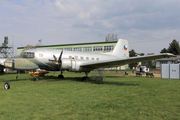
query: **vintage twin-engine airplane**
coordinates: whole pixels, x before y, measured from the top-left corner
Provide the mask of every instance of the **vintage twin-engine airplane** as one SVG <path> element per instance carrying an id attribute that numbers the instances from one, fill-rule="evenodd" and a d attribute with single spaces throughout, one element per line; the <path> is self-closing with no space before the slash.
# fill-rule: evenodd
<path id="1" fill-rule="evenodd" d="M 63 50 L 47 49 L 31 49 L 23 51 L 21 55 L 23 57 L 21 58 L 10 58 L 3 61 L 3 64 L 0 65 L 0 67 L 8 68 L 16 70 L 34 70 L 38 68 L 47 70 L 48 71 L 61 71 L 61 74 L 57 77 L 62 78 L 63 78 L 62 71 L 66 70 L 72 72 L 85 72 L 86 76 L 87 77 L 83 77 L 83 80 L 89 80 L 88 73 L 94 69 L 103 68 L 113 67 L 128 64 L 134 62 L 146 61 L 151 60 L 167 57 L 171 57 L 175 55 L 168 53 L 156 55 L 152 55 L 135 57 L 129 57 L 129 50 L 128 41 L 123 39 L 119 39 L 113 51 L 112 52 L 104 53 L 98 54 L 100 53 L 90 53 L 86 52 L 68 51 Z"/>

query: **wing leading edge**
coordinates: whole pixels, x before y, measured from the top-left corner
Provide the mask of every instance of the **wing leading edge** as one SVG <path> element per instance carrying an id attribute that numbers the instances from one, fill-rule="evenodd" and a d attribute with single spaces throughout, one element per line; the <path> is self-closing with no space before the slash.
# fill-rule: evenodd
<path id="1" fill-rule="evenodd" d="M 153 60 L 163 58 L 172 57 L 176 57 L 176 56 L 170 53 L 162 53 L 164 54 L 156 55 L 151 55 L 145 56 L 133 57 L 121 59 L 107 60 L 98 61 L 92 62 L 85 63 L 81 64 L 81 67 L 86 67 L 94 69 L 101 68 L 106 68 L 114 66 L 121 66 L 127 64 L 133 63 L 135 62 L 139 62 Z"/>

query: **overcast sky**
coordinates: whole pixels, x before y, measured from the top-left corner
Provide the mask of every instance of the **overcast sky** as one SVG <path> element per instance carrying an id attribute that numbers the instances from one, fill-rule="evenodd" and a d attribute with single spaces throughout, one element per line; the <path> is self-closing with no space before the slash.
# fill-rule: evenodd
<path id="1" fill-rule="evenodd" d="M 0 0 L 0 44 L 4 42 L 4 36 L 9 36 L 9 44 L 12 45 L 14 40 L 15 54 L 16 52 L 16 48 L 28 45 L 38 45 L 38 40 L 42 39 L 42 45 L 49 45 L 71 43 L 96 42 L 105 41 L 105 36 L 110 33 L 117 35 L 118 39 L 120 38 L 128 40 L 130 49 L 134 49 L 138 53 L 154 53 L 158 54 L 162 48 L 168 48 L 169 44 L 173 39 L 180 40 L 180 0 Z"/>

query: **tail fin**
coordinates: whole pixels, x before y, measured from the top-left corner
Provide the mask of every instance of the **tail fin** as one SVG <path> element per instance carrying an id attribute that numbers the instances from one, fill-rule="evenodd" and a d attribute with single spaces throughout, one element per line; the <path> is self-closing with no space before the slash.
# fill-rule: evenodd
<path id="1" fill-rule="evenodd" d="M 128 41 L 123 39 L 119 39 L 112 53 L 112 55 L 117 56 L 119 58 L 128 58 L 129 56 L 129 48 Z"/>

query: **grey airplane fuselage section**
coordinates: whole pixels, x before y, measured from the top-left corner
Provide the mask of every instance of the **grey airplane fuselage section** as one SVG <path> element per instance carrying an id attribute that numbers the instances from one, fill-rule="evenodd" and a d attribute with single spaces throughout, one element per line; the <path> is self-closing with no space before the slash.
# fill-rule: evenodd
<path id="1" fill-rule="evenodd" d="M 90 71 L 94 68 L 84 68 L 79 66 L 83 63 L 92 62 L 94 61 L 95 62 L 99 61 L 104 60 L 118 59 L 118 57 L 111 55 L 106 54 L 90 53 L 86 52 L 70 51 L 65 51 L 64 49 L 62 56 L 62 63 L 61 68 L 62 70 L 66 70 L 76 72 L 83 72 Z M 57 65 L 54 63 L 56 62 L 54 56 L 55 56 L 57 60 L 58 60 L 62 51 L 63 50 L 45 49 L 30 49 L 23 52 L 29 52 L 34 53 L 35 56 L 33 62 L 39 66 L 39 68 L 45 69 L 48 70 L 57 70 L 59 69 Z"/>

